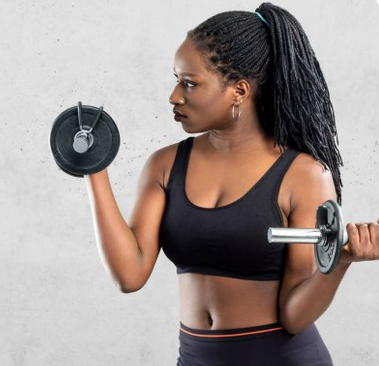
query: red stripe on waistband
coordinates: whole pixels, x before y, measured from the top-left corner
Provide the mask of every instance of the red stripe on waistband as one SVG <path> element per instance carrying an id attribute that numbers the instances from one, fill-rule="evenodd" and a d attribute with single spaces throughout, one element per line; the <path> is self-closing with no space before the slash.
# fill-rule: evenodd
<path id="1" fill-rule="evenodd" d="M 199 337 L 214 338 L 236 337 L 241 336 L 256 334 L 259 334 L 271 332 L 284 329 L 282 328 L 284 327 L 279 327 L 254 331 L 245 332 L 232 334 L 225 334 L 209 335 L 194 333 L 184 329 L 180 326 L 180 330 L 188 334 Z"/>

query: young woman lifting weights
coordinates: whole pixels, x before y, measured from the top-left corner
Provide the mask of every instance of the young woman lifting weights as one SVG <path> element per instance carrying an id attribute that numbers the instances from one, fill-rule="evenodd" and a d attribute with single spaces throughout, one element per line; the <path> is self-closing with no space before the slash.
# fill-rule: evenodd
<path id="1" fill-rule="evenodd" d="M 270 3 L 262 3 L 255 12 L 234 11 L 217 14 L 190 31 L 175 54 L 174 71 L 177 82 L 170 98 L 176 120 L 188 134 L 202 133 L 156 151 L 148 159 L 140 176 L 136 202 L 128 222 L 124 220 L 116 204 L 106 170 L 86 177 L 98 241 L 104 261 L 123 292 L 128 293 L 141 289 L 150 276 L 161 248 L 177 267 L 180 297 L 179 366 L 332 365 L 331 357 L 314 324 L 329 306 L 343 277 L 351 262 L 378 258 L 378 225 L 347 225 L 351 243 L 344 248 L 340 262 L 334 271 L 326 276 L 316 269 L 312 245 L 269 245 L 266 240 L 268 227 L 314 227 L 316 208 L 328 199 L 341 201 L 341 182 L 339 168 L 343 163 L 335 142 L 336 130 L 334 115 L 327 86 L 315 55 L 299 22 L 287 11 Z"/>

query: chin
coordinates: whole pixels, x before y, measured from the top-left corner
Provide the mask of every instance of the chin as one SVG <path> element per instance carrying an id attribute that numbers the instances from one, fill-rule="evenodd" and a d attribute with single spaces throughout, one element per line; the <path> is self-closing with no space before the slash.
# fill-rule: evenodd
<path id="1" fill-rule="evenodd" d="M 198 133 L 207 132 L 208 130 L 203 128 L 199 128 L 195 126 L 189 126 L 185 124 L 182 124 L 182 127 L 185 132 L 190 133 Z"/>

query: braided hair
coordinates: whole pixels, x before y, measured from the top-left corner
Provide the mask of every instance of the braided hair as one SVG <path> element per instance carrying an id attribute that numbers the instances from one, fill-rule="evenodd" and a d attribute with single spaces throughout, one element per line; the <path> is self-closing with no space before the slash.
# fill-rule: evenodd
<path id="1" fill-rule="evenodd" d="M 255 10 L 267 20 L 268 25 L 255 13 L 244 11 L 229 11 L 215 15 L 188 32 L 187 38 L 192 41 L 210 69 L 217 72 L 221 77 L 223 87 L 232 81 L 244 79 L 256 84 L 255 102 L 259 119 L 266 134 L 273 137 L 275 144 L 282 149 L 290 147 L 309 154 L 321 163 L 325 169 L 330 169 L 336 190 L 338 203 L 341 203 L 341 192 L 342 182 L 339 168 L 343 163 L 338 147 L 338 140 L 334 112 L 327 85 L 314 52 L 302 27 L 295 17 L 284 9 L 269 3 L 263 3 Z"/>

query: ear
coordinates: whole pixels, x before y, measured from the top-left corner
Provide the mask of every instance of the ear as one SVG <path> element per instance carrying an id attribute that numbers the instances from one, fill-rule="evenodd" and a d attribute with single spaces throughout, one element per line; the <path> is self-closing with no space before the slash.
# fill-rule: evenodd
<path id="1" fill-rule="evenodd" d="M 237 102 L 242 103 L 252 95 L 252 87 L 248 81 L 244 79 L 241 79 L 235 83 L 234 88 L 233 98 L 234 98 L 233 102 Z"/>

